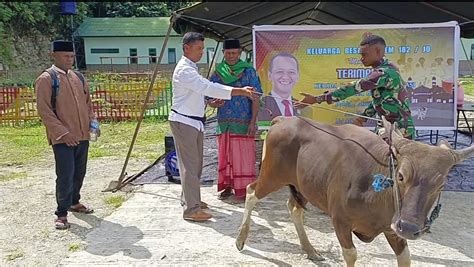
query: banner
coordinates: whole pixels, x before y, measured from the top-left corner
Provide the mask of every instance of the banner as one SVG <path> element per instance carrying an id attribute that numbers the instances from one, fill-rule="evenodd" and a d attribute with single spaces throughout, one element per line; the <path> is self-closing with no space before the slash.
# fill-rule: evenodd
<path id="1" fill-rule="evenodd" d="M 300 93 L 319 95 L 327 91 L 332 91 L 352 81 L 366 77 L 373 69 L 362 65 L 360 60 L 359 45 L 366 33 L 371 33 L 383 37 L 386 42 L 385 57 L 392 63 L 398 66 L 411 100 L 411 110 L 416 130 L 454 130 L 456 125 L 456 98 L 458 67 L 459 28 L 457 22 L 447 22 L 445 23 L 421 24 L 348 25 L 309 25 L 299 26 L 281 25 L 253 26 L 253 46 L 254 65 L 260 78 L 264 92 L 265 107 L 260 110 L 258 120 L 259 128 L 268 128 L 270 119 L 278 115 L 294 116 L 299 115 L 321 122 L 331 124 L 341 124 L 352 123 L 356 116 L 338 111 L 360 114 L 371 102 L 371 92 L 367 91 L 330 105 L 324 103 L 299 110 L 293 108 L 290 100 L 302 100 Z M 366 127 L 375 127 L 374 121 L 367 121 Z"/>

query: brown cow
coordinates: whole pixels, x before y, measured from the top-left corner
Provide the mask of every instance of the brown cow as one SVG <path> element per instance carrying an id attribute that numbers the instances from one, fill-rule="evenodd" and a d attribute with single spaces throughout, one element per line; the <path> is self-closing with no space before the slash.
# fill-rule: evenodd
<path id="1" fill-rule="evenodd" d="M 474 146 L 461 150 L 452 150 L 447 142 L 443 141 L 437 146 L 433 146 L 403 138 L 396 132 L 391 133 L 396 162 L 396 185 L 381 192 L 375 192 L 372 186 L 373 176 L 379 173 L 389 177 L 388 159 L 390 154 L 389 145 L 379 136 L 364 128 L 353 125 L 345 125 L 335 126 L 322 124 L 306 119 L 295 117 L 286 118 L 278 117 L 273 120 L 264 144 L 260 175 L 256 181 L 248 185 L 243 219 L 236 242 L 237 248 L 241 251 L 248 235 L 251 212 L 260 199 L 284 186 L 289 185 L 292 193 L 287 203 L 289 211 L 299 237 L 302 248 L 311 260 L 324 260 L 310 243 L 303 227 L 303 209 L 308 202 L 329 214 L 342 249 L 344 260 L 348 266 L 353 266 L 358 256 L 352 240 L 352 232 L 363 242 L 370 242 L 382 232 L 397 256 L 398 266 L 410 266 L 410 256 L 406 239 L 418 239 L 427 229 L 427 216 L 442 189 L 449 171 L 452 167 L 474 153 Z M 385 121 L 385 129 L 391 125 Z M 394 193 L 397 187 L 400 194 Z M 395 203 L 396 195 L 400 201 Z"/>

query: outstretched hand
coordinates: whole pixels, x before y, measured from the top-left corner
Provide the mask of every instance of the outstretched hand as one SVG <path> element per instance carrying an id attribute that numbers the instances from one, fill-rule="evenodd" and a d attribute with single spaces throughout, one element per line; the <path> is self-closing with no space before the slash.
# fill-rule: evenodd
<path id="1" fill-rule="evenodd" d="M 259 96 L 259 94 L 255 89 L 255 87 L 248 86 L 244 86 L 246 87 L 243 87 L 243 89 L 247 90 L 247 94 L 246 96 L 253 100 L 258 100 Z"/>
<path id="2" fill-rule="evenodd" d="M 358 126 L 363 127 L 363 126 L 366 121 L 366 119 L 361 117 L 356 117 L 358 118 L 354 119 L 353 124 Z"/>
<path id="3" fill-rule="evenodd" d="M 299 93 L 305 97 L 301 100 L 297 101 L 295 101 L 294 106 L 296 109 L 300 109 L 313 104 L 316 103 L 316 98 L 312 95 L 305 93 Z"/>
<path id="4" fill-rule="evenodd" d="M 218 108 L 223 106 L 225 102 L 223 99 L 214 99 L 216 98 L 209 100 L 208 103 L 209 106 L 214 108 Z"/>

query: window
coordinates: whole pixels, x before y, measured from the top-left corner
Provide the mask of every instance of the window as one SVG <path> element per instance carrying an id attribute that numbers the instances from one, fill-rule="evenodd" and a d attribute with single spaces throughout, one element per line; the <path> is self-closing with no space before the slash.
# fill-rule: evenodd
<path id="1" fill-rule="evenodd" d="M 130 63 L 133 64 L 137 64 L 138 62 L 137 52 L 137 48 L 131 48 L 129 49 L 130 57 Z"/>
<path id="2" fill-rule="evenodd" d="M 119 49 L 117 48 L 91 48 L 91 54 L 106 53 L 119 53 Z"/>
<path id="3" fill-rule="evenodd" d="M 176 62 L 176 49 L 174 48 L 169 48 L 168 51 L 168 64 L 175 64 Z"/>
<path id="4" fill-rule="evenodd" d="M 156 52 L 156 48 L 149 48 L 149 63 L 152 64 L 156 63 L 157 61 Z"/>
<path id="5" fill-rule="evenodd" d="M 214 55 L 214 48 L 207 48 L 207 63 L 211 63 L 212 59 Z"/>

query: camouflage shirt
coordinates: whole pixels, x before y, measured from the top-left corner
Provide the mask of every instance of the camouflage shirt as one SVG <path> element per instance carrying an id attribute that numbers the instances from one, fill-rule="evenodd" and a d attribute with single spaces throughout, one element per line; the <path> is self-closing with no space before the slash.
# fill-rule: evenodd
<path id="1" fill-rule="evenodd" d="M 365 78 L 353 82 L 330 93 L 325 97 L 328 103 L 336 102 L 365 91 L 371 91 L 372 98 L 372 102 L 364 111 L 362 115 L 369 117 L 373 117 L 377 114 L 380 116 L 385 116 L 387 120 L 392 123 L 397 122 L 398 126 L 406 138 L 415 140 L 415 129 L 410 109 L 410 101 L 405 84 L 400 75 L 398 68 L 384 59 L 382 63 L 378 66 Z"/>

